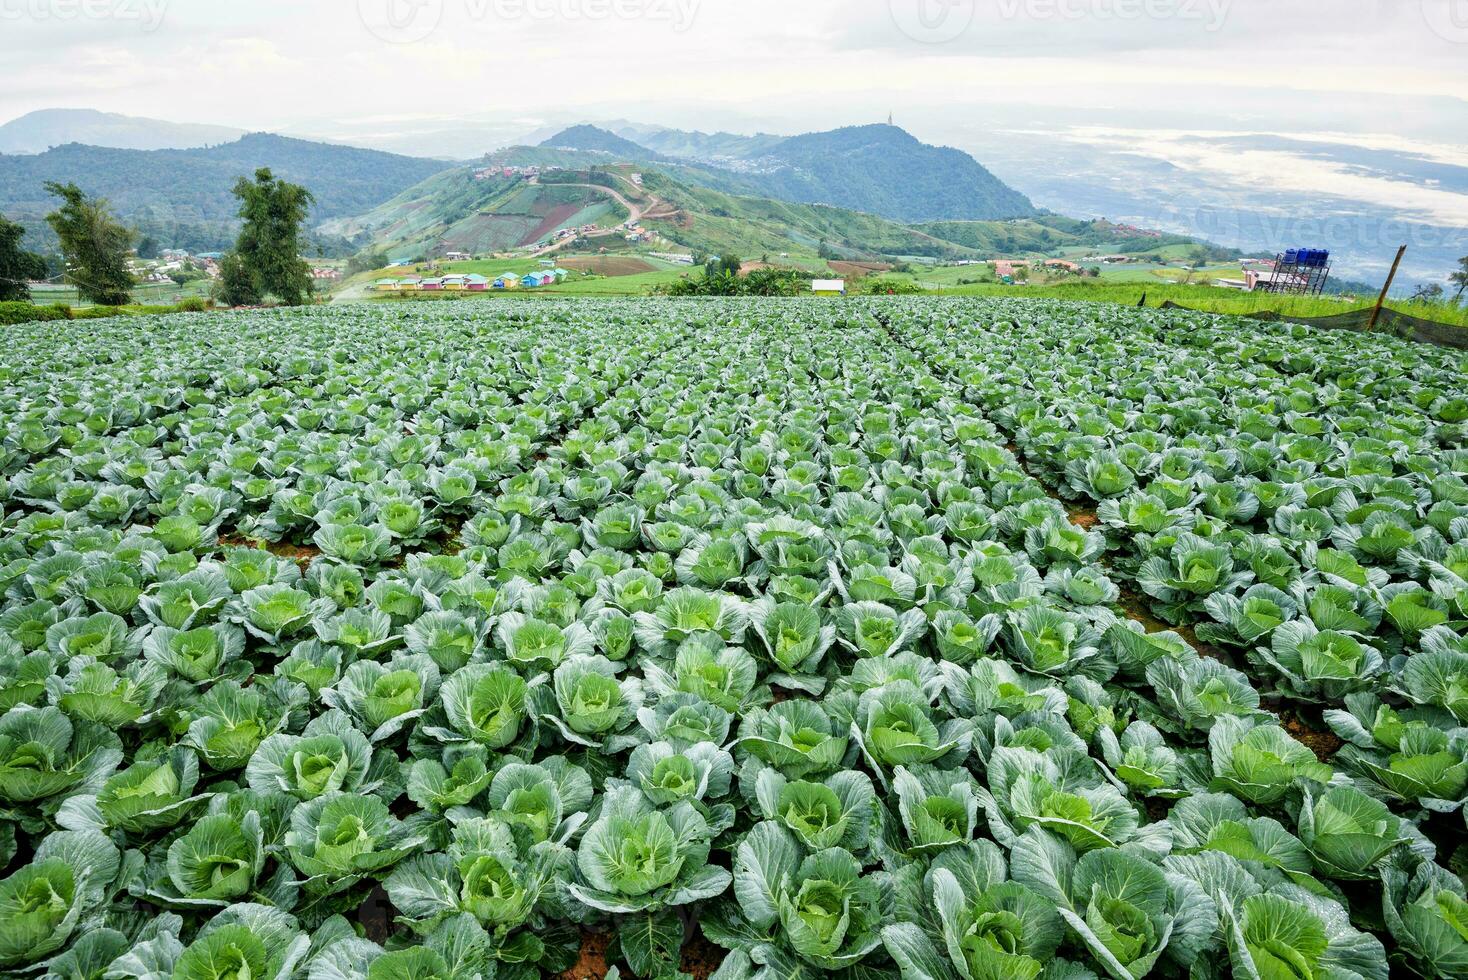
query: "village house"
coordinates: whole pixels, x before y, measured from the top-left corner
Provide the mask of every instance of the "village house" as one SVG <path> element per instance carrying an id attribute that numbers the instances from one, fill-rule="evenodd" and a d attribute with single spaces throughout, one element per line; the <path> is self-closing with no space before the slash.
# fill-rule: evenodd
<path id="1" fill-rule="evenodd" d="M 1046 259 L 1043 264 L 1048 267 L 1057 268 L 1063 268 L 1069 271 L 1077 273 L 1081 272 L 1081 266 L 1074 262 L 1061 259 Z"/>

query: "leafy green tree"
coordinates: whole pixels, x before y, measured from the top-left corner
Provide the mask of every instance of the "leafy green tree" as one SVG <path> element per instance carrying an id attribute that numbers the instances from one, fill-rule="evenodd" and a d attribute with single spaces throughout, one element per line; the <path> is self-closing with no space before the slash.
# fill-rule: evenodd
<path id="1" fill-rule="evenodd" d="M 30 297 L 28 280 L 45 278 L 46 269 L 45 262 L 39 255 L 23 250 L 20 246 L 20 241 L 25 232 L 23 227 L 0 216 L 0 301 L 28 301 Z"/>
<path id="2" fill-rule="evenodd" d="M 255 279 L 242 256 L 237 251 L 231 251 L 223 256 L 220 262 L 220 280 L 216 292 L 216 299 L 228 307 L 259 305 L 263 298 L 257 287 Z"/>
<path id="3" fill-rule="evenodd" d="M 1454 301 L 1459 303 L 1468 287 L 1468 256 L 1464 256 L 1458 260 L 1460 268 L 1449 275 L 1449 282 L 1457 286 Z"/>
<path id="4" fill-rule="evenodd" d="M 129 255 L 133 242 L 133 233 L 116 220 L 106 200 L 88 196 L 74 183 L 46 182 L 46 191 L 62 200 L 61 206 L 45 218 L 58 237 L 65 260 L 68 279 L 76 285 L 81 297 L 99 305 L 116 306 L 128 303 L 135 283 L 129 268 Z"/>
<path id="5" fill-rule="evenodd" d="M 346 269 L 347 275 L 353 275 L 386 267 L 390 260 L 386 251 L 380 250 L 365 250 L 354 255 L 349 259 Z"/>
<path id="6" fill-rule="evenodd" d="M 137 255 L 141 259 L 157 259 L 160 254 L 160 243 L 155 235 L 145 232 L 140 232 L 136 248 Z"/>
<path id="7" fill-rule="evenodd" d="M 168 273 L 168 279 L 179 285 L 184 285 L 208 278 L 206 273 L 189 263 L 179 269 Z"/>
<path id="8" fill-rule="evenodd" d="M 267 167 L 255 171 L 253 179 L 241 177 L 232 191 L 241 203 L 239 216 L 245 221 L 235 246 L 221 266 L 221 296 L 232 305 L 242 305 L 234 300 L 252 296 L 255 302 L 271 295 L 286 305 L 302 305 L 309 298 L 311 287 L 309 267 L 300 256 L 302 227 L 314 198 L 305 188 L 277 179 Z"/>
<path id="9" fill-rule="evenodd" d="M 1436 302 L 1442 299 L 1444 292 L 1443 287 L 1437 283 L 1433 283 L 1418 286 L 1410 297 L 1411 302 Z"/>

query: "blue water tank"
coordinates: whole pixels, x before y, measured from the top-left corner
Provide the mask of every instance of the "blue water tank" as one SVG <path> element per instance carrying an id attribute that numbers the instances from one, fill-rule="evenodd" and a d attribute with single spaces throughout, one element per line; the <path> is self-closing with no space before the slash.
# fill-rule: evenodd
<path id="1" fill-rule="evenodd" d="M 1296 264 L 1299 260 L 1299 249 L 1292 249 L 1285 252 L 1284 256 L 1283 263 L 1287 265 L 1292 264 Z"/>

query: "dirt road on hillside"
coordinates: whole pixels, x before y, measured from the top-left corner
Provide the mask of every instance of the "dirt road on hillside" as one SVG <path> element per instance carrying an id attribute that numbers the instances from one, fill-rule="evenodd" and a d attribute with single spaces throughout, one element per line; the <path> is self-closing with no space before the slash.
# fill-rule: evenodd
<path id="1" fill-rule="evenodd" d="M 629 217 L 626 222 L 635 226 L 645 215 L 656 212 L 665 207 L 664 201 L 648 193 L 646 206 L 639 206 L 618 191 L 605 185 L 584 183 L 569 183 L 544 186 L 561 186 L 591 189 L 608 195 L 627 210 Z M 620 227 L 590 232 L 583 236 L 568 236 L 532 253 L 530 257 L 540 257 L 561 250 L 579 237 L 593 238 L 606 236 L 620 232 Z"/>

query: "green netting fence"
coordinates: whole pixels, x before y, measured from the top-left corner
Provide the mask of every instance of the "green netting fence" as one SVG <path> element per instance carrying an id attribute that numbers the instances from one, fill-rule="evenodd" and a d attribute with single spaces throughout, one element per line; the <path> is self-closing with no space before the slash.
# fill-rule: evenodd
<path id="1" fill-rule="evenodd" d="M 1383 308 L 1373 332 L 1393 335 L 1404 339 L 1443 347 L 1468 350 L 1468 327 L 1423 319 Z M 1368 307 L 1324 317 L 1310 317 L 1284 314 L 1274 311 L 1261 311 L 1242 315 L 1252 319 L 1298 323 L 1327 330 L 1347 330 L 1355 332 L 1367 332 L 1371 325 L 1372 308 Z M 1191 308 L 1167 300 L 1159 308 L 1187 310 Z"/>

